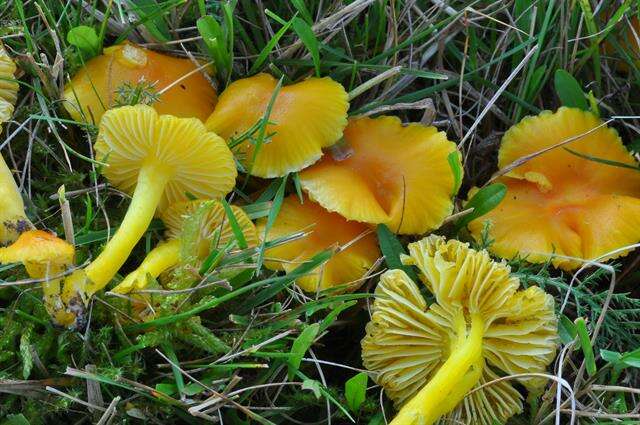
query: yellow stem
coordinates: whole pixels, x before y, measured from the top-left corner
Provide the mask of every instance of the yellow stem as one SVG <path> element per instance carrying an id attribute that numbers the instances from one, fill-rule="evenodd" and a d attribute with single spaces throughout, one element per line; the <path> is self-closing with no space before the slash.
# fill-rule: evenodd
<path id="1" fill-rule="evenodd" d="M 16 240 L 20 233 L 32 227 L 31 223 L 26 216 L 24 209 L 24 204 L 18 188 L 11 172 L 1 154 L 0 157 L 0 245 L 5 245 Z"/>
<path id="2" fill-rule="evenodd" d="M 174 266 L 179 262 L 180 256 L 181 243 L 179 239 L 175 239 L 159 245 L 148 254 L 137 269 L 125 277 L 126 278 L 111 291 L 122 294 L 128 293 L 135 289 L 137 290 L 144 289 L 147 285 L 147 274 L 156 279 L 162 273 Z"/>
<path id="3" fill-rule="evenodd" d="M 484 323 L 480 315 L 475 314 L 471 315 L 471 327 L 467 335 L 465 322 L 458 334 L 458 342 L 447 360 L 440 368 L 433 378 L 407 403 L 403 406 L 391 423 L 391 425 L 430 425 L 459 404 L 467 393 L 480 379 L 482 363 L 482 341 L 484 330 Z M 473 368 L 481 370 L 470 370 Z"/>
<path id="4" fill-rule="evenodd" d="M 144 234 L 153 218 L 154 214 L 164 192 L 165 187 L 171 175 L 164 169 L 153 164 L 142 166 L 139 173 L 136 188 L 133 195 L 131 203 L 119 228 L 100 254 L 84 271 L 89 280 L 86 285 L 85 291 L 86 295 L 90 296 L 107 285 L 127 259 L 133 249 Z"/>

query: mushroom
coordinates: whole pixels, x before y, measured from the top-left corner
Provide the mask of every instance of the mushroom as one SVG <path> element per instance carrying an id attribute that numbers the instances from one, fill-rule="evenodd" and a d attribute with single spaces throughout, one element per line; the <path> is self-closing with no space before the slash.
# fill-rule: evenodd
<path id="1" fill-rule="evenodd" d="M 0 245 L 5 245 L 16 240 L 20 233 L 33 228 L 25 213 L 23 200 L 12 174 L 3 157 L 0 154 Z M 10 120 L 13 113 L 18 91 L 18 83 L 14 80 L 14 74 L 17 66 L 9 56 L 3 45 L 0 41 L 0 132 L 2 128 L 2 124 Z"/>
<path id="2" fill-rule="evenodd" d="M 206 259 L 212 249 L 221 249 L 236 239 L 228 216 L 221 202 L 213 201 L 196 200 L 178 202 L 173 204 L 159 215 L 167 227 L 166 236 L 168 240 L 151 251 L 137 269 L 125 277 L 123 281 L 114 288 L 112 292 L 124 294 L 145 288 L 148 282 L 147 275 L 156 278 L 162 273 L 178 264 L 184 249 L 183 232 L 186 220 L 191 217 L 197 216 L 197 226 L 193 240 L 188 244 L 193 246 L 195 250 L 194 256 L 201 260 Z M 230 206 L 233 215 L 241 230 L 248 247 L 254 247 L 258 245 L 258 238 L 255 226 L 251 220 L 241 208 L 236 206 Z"/>
<path id="3" fill-rule="evenodd" d="M 194 62 L 189 59 L 174 57 L 149 50 L 129 42 L 105 48 L 103 54 L 90 60 L 82 67 L 65 87 L 64 96 L 64 105 L 71 117 L 77 121 L 98 124 L 105 111 L 117 104 L 119 90 L 126 84 L 135 85 L 144 81 L 153 85 L 158 93 L 163 92 L 153 106 L 159 114 L 167 114 L 187 118 L 197 118 L 202 121 L 206 120 L 213 110 L 216 102 L 216 91 Z"/>
<path id="4" fill-rule="evenodd" d="M 375 379 L 400 409 L 391 425 L 431 424 L 444 415 L 453 423 L 492 425 L 495 421 L 502 423 L 522 409 L 520 393 L 506 379 L 494 383 L 499 371 L 509 374 L 541 373 L 554 358 L 557 342 L 557 319 L 555 315 L 553 297 L 534 285 L 522 291 L 518 279 L 510 274 L 510 268 L 505 264 L 492 261 L 487 252 L 473 250 L 465 243 L 433 235 L 409 245 L 409 255 L 401 257 L 404 264 L 418 266 L 424 284 L 435 297 L 435 302 L 429 306 L 416 283 L 402 270 L 391 270 L 383 274 L 375 292 L 371 320 L 366 327 L 366 335 L 362 341 L 362 356 L 365 367 L 375 373 Z M 518 378 L 525 386 L 533 383 L 531 378 Z"/>
<path id="5" fill-rule="evenodd" d="M 102 118 L 95 148 L 97 158 L 107 163 L 103 173 L 113 185 L 126 192 L 133 194 L 129 207 L 118 229 L 99 256 L 84 269 L 77 271 L 66 279 L 64 298 L 68 303 L 79 296 L 88 297 L 104 287 L 114 277 L 146 230 L 158 208 L 162 209 L 174 202 L 187 199 L 187 193 L 200 198 L 220 199 L 233 189 L 237 173 L 233 156 L 223 140 L 213 132 L 207 132 L 202 122 L 194 118 L 178 118 L 167 115 L 158 115 L 153 108 L 143 105 L 118 107 L 107 111 Z"/>
<path id="6" fill-rule="evenodd" d="M 17 263 L 22 263 L 31 278 L 44 279 L 43 287 L 44 303 L 50 314 L 55 314 L 61 310 L 60 289 L 61 274 L 74 264 L 75 249 L 72 245 L 48 232 L 40 230 L 30 230 L 22 233 L 14 243 L 7 247 L 0 248 L 0 264 Z"/>
<path id="7" fill-rule="evenodd" d="M 600 160 L 613 161 L 637 168 L 639 164 L 624 146 L 616 131 L 607 127 L 594 114 L 577 109 L 563 107 L 554 113 L 546 111 L 537 116 L 525 118 L 506 132 L 501 142 L 497 164 L 503 175 L 495 181 L 506 184 L 507 192 L 502 202 L 493 210 L 468 224 L 471 234 L 480 241 L 484 229 L 488 225 L 488 236 L 493 242 L 488 249 L 498 256 L 509 259 L 519 255 L 532 263 L 542 263 L 551 259 L 552 265 L 570 271 L 581 265 L 580 259 L 589 260 L 604 257 L 610 259 L 627 253 L 623 251 L 607 255 L 611 251 L 640 241 L 640 171 L 609 165 Z M 573 141 L 545 152 L 512 169 L 508 165 L 537 152 L 569 140 Z"/>
<path id="8" fill-rule="evenodd" d="M 376 118 L 357 118 L 351 120 L 344 132 L 344 140 L 348 153 L 340 159 L 328 154 L 316 164 L 300 173 L 300 181 L 303 189 L 309 194 L 310 198 L 330 211 L 336 212 L 348 219 L 373 224 L 386 224 L 394 232 L 404 234 L 421 234 L 440 226 L 453 209 L 452 198 L 457 190 L 454 173 L 449 162 L 449 155 L 456 151 L 456 145 L 447 140 L 445 133 L 437 131 L 435 127 L 427 127 L 417 123 L 402 124 L 397 117 L 383 116 Z M 462 170 L 459 155 L 453 157 L 458 164 L 458 169 Z"/>
<path id="9" fill-rule="evenodd" d="M 342 286 L 334 290 L 340 292 L 356 290 L 363 282 L 363 278 L 380 256 L 376 237 L 367 226 L 360 223 L 346 220 L 338 214 L 327 211 L 317 204 L 305 198 L 302 204 L 295 194 L 284 199 L 278 216 L 266 236 L 266 240 L 271 241 L 301 232 L 308 232 L 304 237 L 266 250 L 265 266 L 272 270 L 289 272 L 322 250 L 336 246 L 339 250 L 333 257 L 314 273 L 298 278 L 296 284 L 306 292 L 313 292 Z M 257 222 L 258 234 L 264 238 L 267 219 L 262 219 Z"/>
<path id="10" fill-rule="evenodd" d="M 237 150 L 247 172 L 252 175 L 267 178 L 283 176 L 288 173 L 298 171 L 316 162 L 322 155 L 322 148 L 330 146 L 339 140 L 347 123 L 348 97 L 342 85 L 329 78 L 312 78 L 281 88 L 278 92 L 265 125 L 264 138 L 259 146 L 256 142 L 260 132 L 256 126 L 265 117 L 269 103 L 278 85 L 277 81 L 269 74 L 259 74 L 252 77 L 235 81 L 221 94 L 216 108 L 206 123 L 207 128 L 225 138 L 232 146 L 237 143 Z"/>

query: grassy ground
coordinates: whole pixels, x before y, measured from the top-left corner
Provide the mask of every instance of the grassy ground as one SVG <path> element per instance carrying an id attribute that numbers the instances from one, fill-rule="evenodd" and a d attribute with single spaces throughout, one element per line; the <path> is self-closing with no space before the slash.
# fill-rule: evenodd
<path id="1" fill-rule="evenodd" d="M 457 1 L 428 0 L 284 1 L 240 0 L 236 3 L 174 0 L 86 1 L 4 0 L 0 2 L 0 37 L 19 65 L 21 90 L 13 123 L 6 125 L 0 145 L 7 162 L 17 173 L 28 204 L 28 212 L 36 226 L 64 234 L 58 188 L 64 184 L 70 203 L 79 263 L 95 255 L 126 210 L 127 198 L 106 186 L 90 161 L 96 128 L 71 122 L 60 104 L 63 84 L 81 65 L 85 52 L 66 39 L 69 31 L 81 25 L 92 27 L 105 46 L 126 38 L 154 49 L 216 61 L 219 92 L 227 82 L 263 70 L 292 82 L 318 72 L 340 81 L 352 95 L 351 114 L 393 113 L 407 120 L 434 124 L 459 143 L 464 155 L 465 176 L 460 200 L 471 186 L 484 184 L 493 171 L 500 135 L 523 116 L 559 106 L 575 93 L 554 90 L 557 68 L 572 74 L 604 117 L 637 115 L 640 74 L 630 21 L 639 14 L 637 2 L 573 0 Z M 369 280 L 358 294 L 312 298 L 301 295 L 288 279 L 263 270 L 254 276 L 255 263 L 245 261 L 248 271 L 231 281 L 234 290 L 153 295 L 159 321 L 148 327 L 131 324 L 126 301 L 100 293 L 92 305 L 90 325 L 83 333 L 58 329 L 49 324 L 36 284 L 21 284 L 21 267 L 6 266 L 0 269 L 0 370 L 0 424 L 79 423 L 198 423 L 223 419 L 224 423 L 384 423 L 383 411 L 391 418 L 392 406 L 372 382 L 362 382 L 359 342 L 368 318 L 368 295 L 376 280 Z M 640 296 L 637 252 L 607 268 L 583 273 L 576 282 L 555 270 L 514 261 L 512 266 L 524 283 L 541 285 L 556 297 L 562 314 L 563 360 L 560 373 L 557 362 L 550 373 L 574 391 L 580 423 L 640 423 L 638 408 L 640 352 Z M 569 423 L 568 392 L 557 407 L 555 385 L 543 395 L 530 399 L 524 413 L 511 421 L 517 423 Z M 255 216 L 267 214 L 281 186 L 293 192 L 294 183 L 250 181 L 236 199 L 251 199 Z M 204 44 L 194 23 L 202 14 L 218 18 L 225 40 L 214 50 Z M 640 122 L 636 118 L 614 120 L 613 124 L 631 148 L 640 146 Z M 123 271 L 128 271 L 160 239 L 162 226 L 155 222 Z M 439 233 L 468 241 L 469 236 L 446 225 Z M 576 329 L 586 331 L 574 341 L 568 333 Z M 218 402 L 202 404 L 218 393 Z"/>

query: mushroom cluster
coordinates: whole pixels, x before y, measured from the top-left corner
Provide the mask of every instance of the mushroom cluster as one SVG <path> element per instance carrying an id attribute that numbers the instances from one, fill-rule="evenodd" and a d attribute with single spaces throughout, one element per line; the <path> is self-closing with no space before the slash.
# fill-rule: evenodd
<path id="1" fill-rule="evenodd" d="M 312 77 L 287 85 L 264 73 L 231 82 L 219 96 L 208 80 L 206 64 L 162 54 L 125 42 L 88 61 L 65 87 L 64 105 L 72 119 L 98 126 L 94 151 L 101 172 L 110 184 L 131 197 L 125 216 L 95 259 L 74 271 L 75 247 L 49 233 L 32 228 L 11 171 L 0 156 L 0 245 L 0 263 L 22 263 L 30 277 L 43 280 L 44 304 L 58 325 L 83 327 L 85 310 L 93 295 L 109 286 L 114 294 L 136 294 L 156 278 L 163 282 L 176 266 L 195 265 L 196 273 L 215 253 L 245 249 L 271 271 L 289 273 L 324 249 L 333 254 L 322 266 L 296 279 L 297 288 L 315 296 L 356 291 L 370 277 L 382 258 L 376 226 L 399 235 L 422 236 L 437 229 L 452 215 L 463 169 L 457 146 L 433 126 L 402 122 L 397 116 L 348 117 L 349 97 L 343 85 L 329 78 Z M 507 419 L 522 409 L 521 394 L 511 381 L 498 379 L 503 374 L 520 374 L 516 382 L 531 390 L 541 383 L 525 374 L 543 372 L 556 355 L 557 326 L 552 297 L 536 286 L 522 289 L 505 262 L 492 261 L 488 252 L 471 249 L 468 244 L 431 235 L 408 245 L 410 254 L 401 258 L 405 266 L 417 266 L 426 289 L 436 298 L 429 306 L 419 285 L 402 270 L 386 270 L 376 287 L 371 319 L 362 342 L 363 363 L 400 410 L 392 424 L 430 424 L 444 417 L 465 423 L 490 424 Z M 638 166 L 615 133 L 590 113 L 563 107 L 557 112 L 527 118 L 506 133 L 499 152 L 500 181 L 508 187 L 507 197 L 496 209 L 468 224 L 473 237 L 480 239 L 488 225 L 492 253 L 505 258 L 524 256 L 531 262 L 550 261 L 561 269 L 573 269 L 581 259 L 596 259 L 615 249 L 640 240 L 640 173 L 589 158 Z M 11 118 L 18 87 L 12 80 L 16 67 L 0 44 L 0 125 Z M 165 238 L 124 278 L 117 277 L 156 216 L 166 227 Z M 254 223 L 241 204 L 261 199 L 264 179 L 282 178 L 272 206 L 278 214 L 261 217 Z M 137 99 L 127 104 L 125 89 L 147 82 L 158 92 L 150 106 Z M 254 193 L 233 195 L 239 171 L 257 187 Z M 287 177 L 293 173 L 296 189 L 285 192 Z"/>

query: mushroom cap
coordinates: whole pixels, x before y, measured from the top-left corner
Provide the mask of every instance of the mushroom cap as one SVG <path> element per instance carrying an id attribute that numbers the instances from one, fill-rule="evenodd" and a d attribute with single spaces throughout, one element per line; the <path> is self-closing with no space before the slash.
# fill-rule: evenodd
<path id="1" fill-rule="evenodd" d="M 603 124 L 595 115 L 578 109 L 562 107 L 555 114 L 545 110 L 540 115 L 526 118 L 505 133 L 499 152 L 499 169 L 503 168 L 520 158 L 593 130 L 592 132 L 566 145 L 546 152 L 515 168 L 496 180 L 507 185 L 507 194 L 501 203 L 492 211 L 468 224 L 472 235 L 479 240 L 486 222 L 490 223 L 489 236 L 494 241 L 489 250 L 502 258 L 512 258 L 518 255 L 533 263 L 542 263 L 550 259 L 555 266 L 567 270 L 579 267 L 582 262 L 557 257 L 553 254 L 592 260 L 616 249 L 640 241 L 640 173 L 630 169 L 612 166 L 575 155 L 563 148 L 591 157 L 615 161 L 637 167 L 638 163 L 624 146 L 616 131 L 605 126 L 593 129 Z M 621 252 L 605 258 L 610 259 L 627 253 Z"/>
<path id="2" fill-rule="evenodd" d="M 296 195 L 292 195 L 284 199 L 279 214 L 265 239 L 272 240 L 301 232 L 310 232 L 307 236 L 266 250 L 265 266 L 270 269 L 288 272 L 294 269 L 320 251 L 337 246 L 345 249 L 332 256 L 330 260 L 310 274 L 297 279 L 296 284 L 308 292 L 313 292 L 347 284 L 351 285 L 344 290 L 351 291 L 356 290 L 362 283 L 361 279 L 374 264 L 380 255 L 376 237 L 367 226 L 357 222 L 348 221 L 338 214 L 327 211 L 317 204 L 305 198 L 302 204 Z M 257 224 L 259 236 L 264 237 L 267 219 L 260 219 Z"/>
<path id="3" fill-rule="evenodd" d="M 435 296 L 436 302 L 429 306 L 415 283 L 402 270 L 392 270 L 385 273 L 376 289 L 371 321 L 366 328 L 367 333 L 362 342 L 363 363 L 367 369 L 377 372 L 376 379 L 388 395 L 399 407 L 412 398 L 435 374 L 449 356 L 456 341 L 457 315 L 481 314 L 485 325 L 482 350 L 485 362 L 482 377 L 476 387 L 495 379 L 498 371 L 508 374 L 542 372 L 555 356 L 557 340 L 557 321 L 554 311 L 553 298 L 536 286 L 519 291 L 519 280 L 511 275 L 507 264 L 492 261 L 487 252 L 471 250 L 467 244 L 437 236 L 430 236 L 409 246 L 409 256 L 403 256 L 403 263 L 417 266 L 427 287 Z M 492 424 L 494 418 L 502 422 L 522 409 L 520 393 L 506 379 L 469 394 L 449 416 L 463 423 Z"/>
<path id="4" fill-rule="evenodd" d="M 181 237 L 186 220 L 202 211 L 202 216 L 198 217 L 198 231 L 196 244 L 200 249 L 200 254 L 208 255 L 213 241 L 217 247 L 223 247 L 230 241 L 236 239 L 228 217 L 223 205 L 218 201 L 193 200 L 174 203 L 165 210 L 161 212 L 160 216 L 167 228 L 166 235 L 168 239 L 177 239 Z M 259 243 L 256 227 L 247 214 L 239 206 L 231 205 L 231 210 L 238 224 L 249 247 L 256 247 Z"/>
<path id="5" fill-rule="evenodd" d="M 344 139 L 352 150 L 351 155 L 339 161 L 328 155 L 316 164 L 300 173 L 301 185 L 311 198 L 330 211 L 336 212 L 348 219 L 375 224 L 385 223 L 394 232 L 404 234 L 421 234 L 440 226 L 453 209 L 452 195 L 455 190 L 455 178 L 448 160 L 449 153 L 456 152 L 456 145 L 447 140 L 445 133 L 437 131 L 436 127 L 428 127 L 415 123 L 404 125 L 397 117 L 383 116 L 376 118 L 359 118 L 350 120 L 344 132 Z"/>
<path id="6" fill-rule="evenodd" d="M 250 170 L 251 175 L 268 178 L 283 176 L 290 172 L 298 171 L 316 162 L 322 155 L 322 148 L 330 146 L 339 140 L 347 123 L 348 97 L 343 86 L 329 78 L 310 78 L 301 82 L 282 87 L 278 93 L 269 117 L 270 124 L 266 126 L 265 136 L 273 135 L 261 145 Z M 218 104 L 206 123 L 207 128 L 217 133 L 228 141 L 233 137 L 243 134 L 263 118 L 278 81 L 268 74 L 259 74 L 252 77 L 235 81 L 221 94 Z M 240 144 L 237 148 L 245 168 L 248 168 L 254 156 L 255 149 L 254 144 L 247 140 Z"/>
<path id="7" fill-rule="evenodd" d="M 15 63 L 8 54 L 2 43 L 0 41 L 0 130 L 2 124 L 10 119 L 13 114 L 14 106 L 16 102 L 19 85 L 14 79 L 14 75 L 17 69 Z"/>
<path id="8" fill-rule="evenodd" d="M 136 105 L 111 109 L 104 114 L 95 148 L 97 159 L 109 164 L 102 171 L 113 185 L 130 194 L 135 188 L 139 171 L 143 165 L 152 163 L 170 173 L 171 177 L 167 184 L 159 206 L 160 210 L 173 203 L 187 199 L 186 194 L 189 193 L 199 198 L 216 199 L 223 197 L 233 189 L 237 172 L 232 154 L 223 139 L 212 132 L 208 132 L 200 120 L 193 118 L 179 118 L 168 115 L 158 115 L 154 109 L 145 105 Z"/>
<path id="9" fill-rule="evenodd" d="M 23 263 L 30 276 L 39 278 L 44 277 L 48 274 L 57 274 L 73 263 L 75 254 L 75 250 L 72 245 L 48 232 L 40 230 L 30 230 L 21 234 L 15 242 L 6 248 L 0 248 L 0 263 Z"/>
<path id="10" fill-rule="evenodd" d="M 201 71 L 194 71 L 199 67 L 189 59 L 174 57 L 149 50 L 129 42 L 105 48 L 103 54 L 91 59 L 76 74 L 67 85 L 64 92 L 64 106 L 74 120 L 98 124 L 105 110 L 113 107 L 118 97 L 118 89 L 126 83 L 134 85 L 144 80 L 151 84 L 155 84 L 154 89 L 158 92 L 180 80 L 163 94 L 152 106 L 161 114 L 167 114 L 187 118 L 197 118 L 204 122 L 213 110 L 217 99 L 215 90 Z M 194 72 L 183 80 L 184 75 Z"/>

